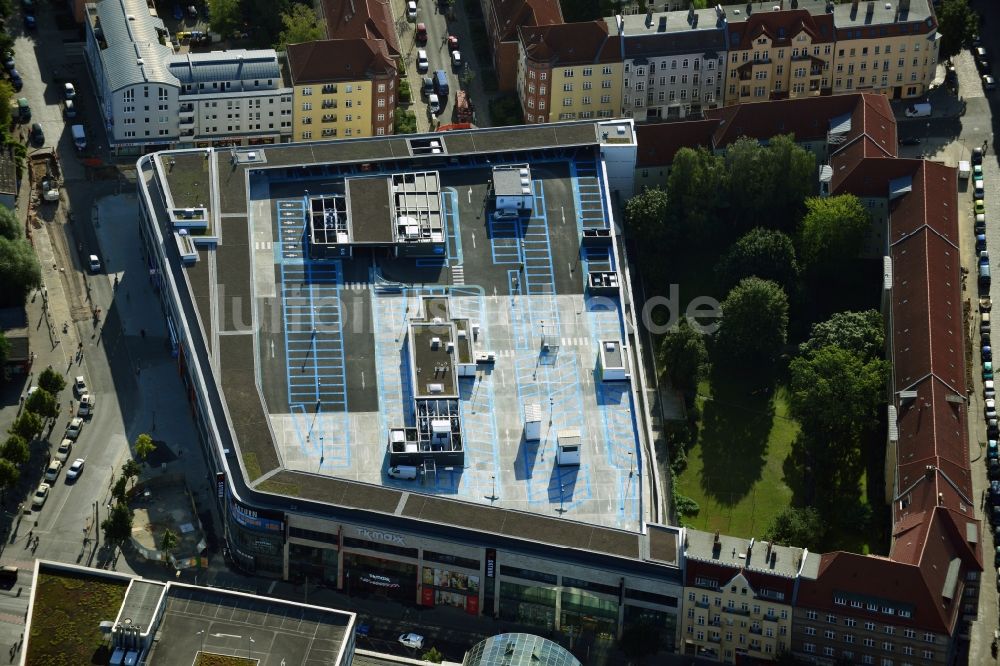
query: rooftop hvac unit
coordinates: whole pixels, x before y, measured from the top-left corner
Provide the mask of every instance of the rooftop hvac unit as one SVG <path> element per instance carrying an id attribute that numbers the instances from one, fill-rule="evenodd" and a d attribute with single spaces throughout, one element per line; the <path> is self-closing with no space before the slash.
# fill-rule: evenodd
<path id="1" fill-rule="evenodd" d="M 606 341 L 605 344 L 605 349 L 607 352 L 611 352 L 615 351 L 616 345 L 616 343 L 611 341 Z"/>
<path id="2" fill-rule="evenodd" d="M 435 394 L 443 393 L 444 389 L 444 385 L 441 383 L 430 383 L 427 385 L 428 393 Z"/>
<path id="3" fill-rule="evenodd" d="M 437 349 L 440 345 L 442 340 L 438 337 L 433 337 L 430 341 L 430 345 L 431 349 Z"/>
<path id="4" fill-rule="evenodd" d="M 405 236 L 408 238 L 419 238 L 419 225 L 407 225 L 405 228 Z"/>
<path id="5" fill-rule="evenodd" d="M 520 168 L 519 171 L 519 175 L 523 178 L 525 178 L 529 176 L 529 170 L 526 168 Z"/>
<path id="6" fill-rule="evenodd" d="M 433 419 L 431 422 L 431 432 L 437 435 L 447 434 L 451 431 L 449 419 Z"/>
<path id="7" fill-rule="evenodd" d="M 446 345 L 446 349 L 449 353 L 454 351 L 454 344 L 452 341 L 448 341 Z"/>

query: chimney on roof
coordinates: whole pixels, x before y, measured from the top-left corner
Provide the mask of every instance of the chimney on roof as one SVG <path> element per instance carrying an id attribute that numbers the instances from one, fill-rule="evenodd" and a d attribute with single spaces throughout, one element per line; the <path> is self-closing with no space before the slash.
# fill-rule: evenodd
<path id="1" fill-rule="evenodd" d="M 746 16 L 750 16 L 752 12 L 752 3 L 747 3 L 746 8 Z"/>
<path id="2" fill-rule="evenodd" d="M 866 15 L 867 19 L 871 19 L 874 13 L 875 4 L 874 0 L 870 0 L 867 2 Z"/>
<path id="3" fill-rule="evenodd" d="M 944 503 L 944 497 L 943 493 L 938 492 L 938 505 L 943 507 Z"/>
<path id="4" fill-rule="evenodd" d="M 696 21 L 696 15 L 694 7 L 690 7 L 687 18 L 689 25 L 693 25 Z"/>
<path id="5" fill-rule="evenodd" d="M 935 471 L 935 467 L 932 465 L 925 465 L 925 475 L 928 480 L 932 479 L 934 475 Z"/>
<path id="6" fill-rule="evenodd" d="M 901 13 L 908 12 L 910 8 L 910 0 L 898 0 L 898 8 Z"/>
<path id="7" fill-rule="evenodd" d="M 827 4 L 826 5 L 826 13 L 833 13 L 834 11 L 835 6 L 832 0 L 828 0 Z"/>
<path id="8" fill-rule="evenodd" d="M 790 4 L 790 8 L 794 10 L 794 9 L 798 9 L 798 0 L 791 0 Z"/>
<path id="9" fill-rule="evenodd" d="M 653 8 L 651 4 L 647 11 L 645 23 L 646 27 L 650 28 L 652 24 L 653 12 Z"/>

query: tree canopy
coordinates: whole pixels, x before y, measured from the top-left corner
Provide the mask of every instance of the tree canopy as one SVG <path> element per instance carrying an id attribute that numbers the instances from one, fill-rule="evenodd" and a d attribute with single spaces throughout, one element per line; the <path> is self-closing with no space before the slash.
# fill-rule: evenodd
<path id="1" fill-rule="evenodd" d="M 66 386 L 66 381 L 64 377 L 50 366 L 41 372 L 38 379 L 38 386 L 56 397 Z"/>
<path id="2" fill-rule="evenodd" d="M 106 542 L 117 545 L 121 545 L 131 537 L 133 520 L 133 512 L 127 505 L 121 502 L 117 502 L 112 508 L 106 518 L 102 521 L 101 525 L 105 538 Z"/>
<path id="3" fill-rule="evenodd" d="M 941 39 L 939 51 L 939 57 L 946 59 L 958 54 L 964 46 L 970 43 L 973 36 L 979 33 L 979 18 L 977 14 L 969 5 L 967 0 L 944 0 L 936 11 Z"/>
<path id="4" fill-rule="evenodd" d="M 12 119 L 12 108 L 11 103 L 15 97 L 15 92 L 10 82 L 6 80 L 0 81 L 0 123 L 0 127 L 6 128 L 9 127 Z"/>
<path id="5" fill-rule="evenodd" d="M 0 365 L 4 365 L 9 357 L 10 351 L 10 344 L 5 335 L 1 330 L 0 332 Z"/>
<path id="6" fill-rule="evenodd" d="M 142 432 L 137 438 L 134 444 L 136 456 L 143 461 L 147 460 L 148 455 L 152 453 L 156 448 L 150 435 Z"/>
<path id="7" fill-rule="evenodd" d="M 848 311 L 836 313 L 828 320 L 814 324 L 809 339 L 800 345 L 800 354 L 807 356 L 827 346 L 835 346 L 853 353 L 865 360 L 881 357 L 885 349 L 885 333 L 882 315 L 876 309 L 858 312 Z"/>
<path id="8" fill-rule="evenodd" d="M 19 435 L 15 434 L 10 434 L 4 443 L 0 455 L 5 459 L 9 460 L 16 465 L 22 464 L 28 460 L 30 456 L 30 451 L 27 443 L 25 439 Z"/>
<path id="9" fill-rule="evenodd" d="M 58 414 L 58 405 L 55 397 L 43 388 L 39 387 L 29 396 L 25 402 L 25 407 L 28 411 L 33 412 L 42 417 L 49 418 L 55 418 Z"/>
<path id="10" fill-rule="evenodd" d="M 729 188 L 725 162 L 723 158 L 712 153 L 703 147 L 693 148 L 684 147 L 677 152 L 669 173 L 667 190 L 671 202 L 672 224 L 677 228 L 679 237 L 704 243 L 719 234 L 718 212 L 727 206 Z"/>
<path id="11" fill-rule="evenodd" d="M 315 12 L 309 5 L 293 3 L 287 11 L 281 13 L 281 19 L 284 28 L 280 35 L 278 49 L 283 50 L 290 44 L 308 42 L 323 39 L 324 35 L 324 29 Z"/>
<path id="12" fill-rule="evenodd" d="M 835 275 L 844 269 L 845 262 L 850 262 L 857 258 L 870 225 L 870 219 L 867 210 L 855 195 L 847 194 L 823 198 L 817 197 L 806 200 L 806 213 L 802 221 L 800 257 L 805 267 L 814 277 L 821 278 Z"/>
<path id="13" fill-rule="evenodd" d="M 783 287 L 788 294 L 796 288 L 799 271 L 792 239 L 783 232 L 758 227 L 753 229 L 737 240 L 716 266 L 723 287 L 728 289 L 737 284 L 744 278 L 753 276 L 773 281 Z"/>
<path id="14" fill-rule="evenodd" d="M 691 327 L 687 318 L 681 318 L 663 337 L 660 345 L 659 358 L 664 373 L 669 379 L 673 388 L 690 394 L 696 390 L 698 382 L 704 374 L 704 369 L 708 359 L 708 355 L 703 334 Z"/>
<path id="15" fill-rule="evenodd" d="M 788 313 L 788 299 L 781 287 L 772 281 L 751 277 L 743 280 L 730 291 L 721 305 L 722 316 L 716 338 L 718 349 L 728 361 L 739 367 L 746 368 L 765 367 L 777 356 L 787 339 Z"/>
<path id="16" fill-rule="evenodd" d="M 877 407 L 884 401 L 884 389 L 889 369 L 888 362 L 882 359 L 864 360 L 852 351 L 831 345 L 819 349 L 809 355 L 795 358 L 790 365 L 791 386 L 789 407 L 803 429 L 826 438 L 843 438 L 856 439 L 864 429 L 875 421 Z"/>
<path id="17" fill-rule="evenodd" d="M 25 409 L 16 419 L 11 426 L 9 433 L 18 435 L 28 442 L 34 440 L 43 431 L 44 425 L 41 418 L 35 413 Z"/>
<path id="18" fill-rule="evenodd" d="M 211 30 L 222 35 L 227 38 L 243 25 L 243 13 L 240 0 L 208 0 L 210 23 Z"/>
<path id="19" fill-rule="evenodd" d="M 13 211 L 5 206 L 0 206 L 0 236 L 9 240 L 17 240 L 23 236 L 23 228 Z"/>
<path id="20" fill-rule="evenodd" d="M 632 236 L 641 246 L 652 249 L 659 245 L 665 240 L 668 217 L 670 206 L 668 195 L 665 190 L 658 188 L 647 188 L 630 198 L 625 205 L 625 220 Z"/>
<path id="21" fill-rule="evenodd" d="M 12 240 L 0 236 L 0 282 L 6 286 L 0 295 L 0 305 L 19 306 L 23 304 L 29 291 L 41 285 L 41 270 L 36 254 L 28 242 L 22 238 Z"/>
<path id="22" fill-rule="evenodd" d="M 819 512 L 814 507 L 787 507 L 774 518 L 764 534 L 765 539 L 773 543 L 777 543 L 799 547 L 817 548 L 821 542 L 825 533 L 825 524 Z"/>
<path id="23" fill-rule="evenodd" d="M 0 501 L 5 501 L 5 496 L 7 489 L 15 486 L 19 480 L 20 472 L 13 462 L 5 458 L 0 458 Z"/>

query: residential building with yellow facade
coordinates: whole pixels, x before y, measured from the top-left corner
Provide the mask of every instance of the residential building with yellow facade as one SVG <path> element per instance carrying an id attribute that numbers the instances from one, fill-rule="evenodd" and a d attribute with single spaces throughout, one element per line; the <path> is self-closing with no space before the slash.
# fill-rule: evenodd
<path id="1" fill-rule="evenodd" d="M 287 52 L 288 68 L 293 90 L 293 141 L 306 141 L 375 136 L 392 134 L 397 92 L 397 70 L 383 40 L 358 38 L 324 40 L 288 45 Z"/>
<path id="2" fill-rule="evenodd" d="M 835 51 L 833 14 L 823 11 L 814 14 L 793 0 L 792 9 L 773 11 L 774 7 L 782 7 L 772 3 L 765 9 L 754 9 L 754 5 L 748 4 L 745 11 L 750 13 L 737 16 L 735 9 L 729 17 L 729 48 L 725 90 L 725 105 L 774 99 L 791 99 L 831 93 L 831 70 Z M 819 3 L 808 3 L 817 5 L 822 10 L 827 5 Z"/>
<path id="3" fill-rule="evenodd" d="M 893 2 L 855 2 L 837 5 L 834 9 L 834 22 L 836 30 L 836 48 L 832 78 L 833 93 L 874 92 L 896 99 L 919 97 L 926 94 L 935 75 L 940 41 L 936 18 L 928 0 L 897 0 Z"/>
<path id="4" fill-rule="evenodd" d="M 697 117 L 716 106 L 871 91 L 894 99 L 919 98 L 927 93 L 937 65 L 940 35 L 931 0 L 899 0 L 892 2 L 870 0 L 836 3 L 831 0 L 769 0 L 744 5 L 684 10 L 649 11 L 645 14 L 614 16 L 601 21 L 519 27 L 517 87 L 526 122 L 533 123 L 596 117 L 627 116 L 640 121 Z M 584 80 L 585 73 L 601 79 L 599 93 L 596 80 Z M 619 107 L 611 108 L 605 101 L 622 100 Z"/>
<path id="5" fill-rule="evenodd" d="M 681 617 L 682 653 L 731 664 L 747 660 L 772 660 L 779 654 L 791 649 L 793 605 L 800 580 L 813 580 L 818 576 L 820 557 L 803 549 L 688 529 L 684 529 L 683 562 L 684 593 Z"/>
<path id="6" fill-rule="evenodd" d="M 604 20 L 519 28 L 520 50 L 517 75 L 517 89 L 526 123 L 542 123 L 550 121 L 617 117 L 621 114 L 622 100 L 623 68 L 619 36 L 611 36 Z"/>

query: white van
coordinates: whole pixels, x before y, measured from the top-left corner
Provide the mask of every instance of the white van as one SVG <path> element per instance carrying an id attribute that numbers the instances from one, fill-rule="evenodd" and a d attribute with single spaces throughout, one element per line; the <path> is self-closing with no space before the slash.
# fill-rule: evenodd
<path id="1" fill-rule="evenodd" d="M 409 480 L 414 480 L 417 476 L 417 467 L 413 466 L 396 466 L 389 468 L 388 473 L 389 477 L 396 479 Z"/>
<path id="2" fill-rule="evenodd" d="M 916 103 L 906 108 L 905 113 L 906 117 L 927 117 L 931 116 L 932 108 L 930 103 Z"/>

